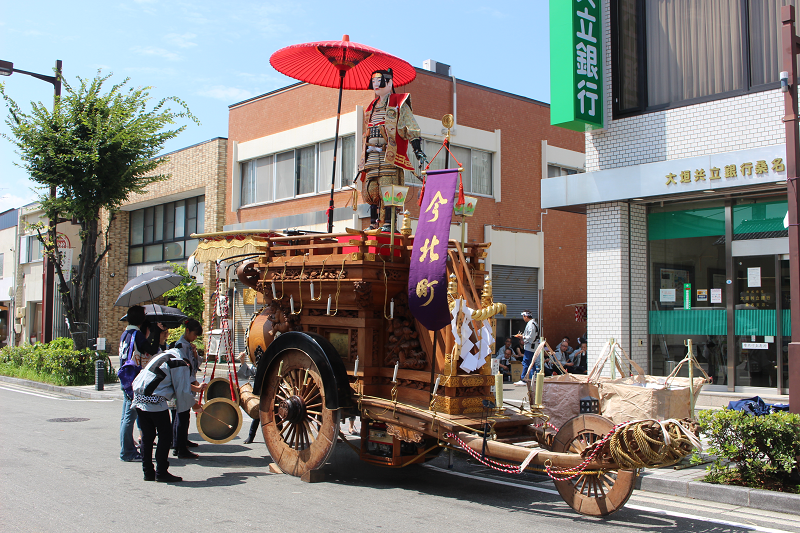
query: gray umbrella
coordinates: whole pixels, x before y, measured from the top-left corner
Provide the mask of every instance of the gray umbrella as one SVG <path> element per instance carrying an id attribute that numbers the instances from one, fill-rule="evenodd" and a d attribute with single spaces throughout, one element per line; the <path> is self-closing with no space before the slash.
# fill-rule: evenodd
<path id="1" fill-rule="evenodd" d="M 156 297 L 160 296 L 171 289 L 181 284 L 183 280 L 183 276 L 170 272 L 154 270 L 136 277 L 127 283 L 116 301 L 114 306 L 122 306 L 127 307 L 147 301 L 152 300 Z"/>

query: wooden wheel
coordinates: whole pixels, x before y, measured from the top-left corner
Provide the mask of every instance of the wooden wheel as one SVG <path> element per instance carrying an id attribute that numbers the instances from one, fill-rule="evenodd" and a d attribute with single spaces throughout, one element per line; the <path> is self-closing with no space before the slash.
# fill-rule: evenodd
<path id="1" fill-rule="evenodd" d="M 260 399 L 260 416 L 265 443 L 273 460 L 283 472 L 299 477 L 309 471 L 322 467 L 333 450 L 339 429 L 339 411 L 325 408 L 325 392 L 318 369 L 312 360 L 304 351 L 297 349 L 284 350 L 271 364 L 269 372 L 265 378 Z"/>
<path id="2" fill-rule="evenodd" d="M 622 508 L 632 493 L 636 476 L 636 470 L 619 470 L 617 471 L 607 471 L 600 474 L 586 474 L 564 481 L 555 481 L 556 488 L 566 503 L 579 513 L 594 516 L 606 516 Z M 580 453 L 591 444 L 605 436 L 613 427 L 612 422 L 601 416 L 590 414 L 584 414 L 570 419 L 557 432 L 553 446 L 553 451 L 562 452 Z"/>

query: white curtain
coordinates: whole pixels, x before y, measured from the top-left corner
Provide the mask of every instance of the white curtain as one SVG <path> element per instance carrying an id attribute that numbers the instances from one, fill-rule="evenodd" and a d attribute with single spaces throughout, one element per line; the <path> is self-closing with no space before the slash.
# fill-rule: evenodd
<path id="1" fill-rule="evenodd" d="M 472 161 L 471 168 L 471 192 L 479 194 L 492 195 L 492 154 L 489 152 L 485 152 L 477 150 L 472 150 L 471 157 Z"/>
<path id="2" fill-rule="evenodd" d="M 275 200 L 281 200 L 293 197 L 294 193 L 295 170 L 294 151 L 289 151 L 277 154 L 275 163 L 276 169 Z"/>
<path id="3" fill-rule="evenodd" d="M 316 145 L 295 150 L 296 160 L 296 168 L 297 184 L 296 193 L 297 195 L 312 193 L 315 191 L 315 182 L 316 178 L 315 165 L 316 159 L 315 155 L 316 151 Z"/>
<path id="4" fill-rule="evenodd" d="M 255 173 L 256 191 L 255 196 L 256 202 L 272 201 L 273 197 L 273 155 L 257 159 Z"/>
<path id="5" fill-rule="evenodd" d="M 675 102 L 742 89 L 745 82 L 743 58 L 744 47 L 742 3 L 732 0 L 646 0 L 648 102 L 650 106 Z"/>
<path id="6" fill-rule="evenodd" d="M 247 205 L 255 202 L 255 189 L 256 187 L 254 171 L 255 161 L 248 161 L 241 164 L 241 205 Z"/>

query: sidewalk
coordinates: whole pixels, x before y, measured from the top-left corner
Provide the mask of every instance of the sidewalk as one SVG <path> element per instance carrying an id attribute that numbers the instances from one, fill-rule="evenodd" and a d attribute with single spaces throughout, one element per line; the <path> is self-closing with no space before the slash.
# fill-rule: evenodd
<path id="1" fill-rule="evenodd" d="M 700 481 L 706 474 L 707 464 L 692 466 L 680 464 L 675 467 L 668 467 L 657 469 L 644 469 L 636 479 L 636 488 L 643 491 L 689 498 L 762 510 L 800 515 L 800 494 L 790 494 L 766 490 L 724 485 L 711 484 Z M 527 394 L 526 387 L 505 383 L 503 388 L 504 400 L 512 403 L 522 400 Z"/>
<path id="2" fill-rule="evenodd" d="M 758 489 L 705 483 L 699 480 L 706 475 L 706 465 L 669 467 L 658 469 L 644 469 L 636 479 L 636 488 L 642 491 L 689 498 L 762 510 L 800 515 L 800 495 L 783 493 Z M 50 391 L 58 392 L 89 399 L 115 399 L 122 400 L 122 393 L 118 383 L 109 384 L 104 391 L 96 391 L 94 385 L 67 387 L 53 385 L 4 376 L 0 376 L 0 381 Z M 505 400 L 513 402 L 521 400 L 526 394 L 526 387 L 506 383 L 503 388 Z"/>
<path id="3" fill-rule="evenodd" d="M 111 383 L 106 385 L 103 391 L 99 391 L 95 390 L 95 385 L 75 386 L 60 386 L 44 383 L 0 375 L 0 382 L 10 383 L 29 387 L 41 390 L 62 393 L 89 399 L 117 399 L 121 401 L 123 398 L 123 394 L 118 383 Z"/>

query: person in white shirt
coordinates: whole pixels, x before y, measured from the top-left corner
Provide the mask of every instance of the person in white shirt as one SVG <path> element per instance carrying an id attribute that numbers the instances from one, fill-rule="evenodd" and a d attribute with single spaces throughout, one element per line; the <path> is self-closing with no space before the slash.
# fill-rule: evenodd
<path id="1" fill-rule="evenodd" d="M 533 318 L 533 314 L 529 310 L 525 310 L 521 314 L 526 324 L 524 332 L 513 336 L 522 340 L 524 350 L 522 378 L 516 385 L 525 385 L 528 373 L 528 369 L 531 365 L 535 349 L 538 345 L 539 337 L 539 330 L 538 325 Z M 538 369 L 538 363 L 534 363 L 533 373 L 535 374 Z"/>

